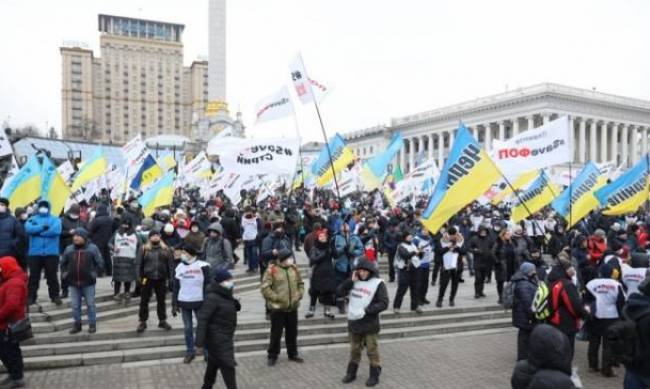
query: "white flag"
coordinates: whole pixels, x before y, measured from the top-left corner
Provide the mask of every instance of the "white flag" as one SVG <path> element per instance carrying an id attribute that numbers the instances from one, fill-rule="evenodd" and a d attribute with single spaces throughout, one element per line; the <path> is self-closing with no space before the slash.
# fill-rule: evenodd
<path id="1" fill-rule="evenodd" d="M 148 151 L 146 145 L 142 140 L 140 135 L 138 135 L 124 145 L 121 149 L 123 156 L 126 161 L 126 165 L 129 169 L 129 174 L 132 178 L 137 172 L 137 168 L 144 160 L 148 154 Z"/>
<path id="2" fill-rule="evenodd" d="M 285 86 L 271 95 L 267 96 L 257 103 L 255 108 L 256 116 L 256 123 L 259 123 L 282 118 L 290 115 L 294 113 L 294 108 L 290 96 L 288 88 Z"/>
<path id="3" fill-rule="evenodd" d="M 0 157 L 2 157 L 13 154 L 13 151 L 12 146 L 6 133 L 6 130 L 3 129 L 0 133 Z"/>
<path id="4" fill-rule="evenodd" d="M 236 172 L 243 175 L 278 174 L 288 174 L 293 175 L 296 165 L 298 156 L 299 138 L 254 139 L 226 138 L 227 139 L 211 140 L 208 145 L 207 150 L 208 155 L 219 155 L 220 164 L 226 172 Z"/>
<path id="5" fill-rule="evenodd" d="M 310 103 L 314 100 L 312 89 L 307 74 L 305 70 L 304 64 L 300 55 L 298 55 L 290 66 L 290 74 L 293 84 L 296 93 L 300 101 L 304 104 Z"/>
<path id="6" fill-rule="evenodd" d="M 532 170 L 541 169 L 555 165 L 571 162 L 573 157 L 573 151 L 571 143 L 571 134 L 568 117 L 564 116 L 538 128 L 528 130 L 506 141 L 494 140 L 491 155 L 493 160 L 504 175 L 511 178 Z"/>
<path id="7" fill-rule="evenodd" d="M 74 168 L 72 164 L 69 160 L 67 160 L 59 166 L 57 168 L 58 173 L 59 173 L 66 183 L 70 182 L 71 177 L 73 176 L 75 172 Z"/>

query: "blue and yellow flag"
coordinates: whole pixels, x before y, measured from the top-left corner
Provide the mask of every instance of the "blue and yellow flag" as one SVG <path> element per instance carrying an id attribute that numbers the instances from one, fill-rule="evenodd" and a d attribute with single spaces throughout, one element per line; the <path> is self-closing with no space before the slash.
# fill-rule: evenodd
<path id="1" fill-rule="evenodd" d="M 649 199 L 649 186 L 648 173 L 649 169 L 648 156 L 646 156 L 633 167 L 613 182 L 603 187 L 595 192 L 596 197 L 604 209 L 603 214 L 608 215 L 621 215 L 635 212 Z"/>
<path id="2" fill-rule="evenodd" d="M 518 190 L 524 187 L 540 176 L 540 170 L 531 170 L 533 171 L 526 172 L 517 177 L 515 181 L 512 182 L 512 188 L 509 184 L 501 191 L 494 196 L 491 201 L 491 204 L 496 205 L 505 199 L 505 198 L 513 193 L 513 189 Z"/>
<path id="3" fill-rule="evenodd" d="M 92 157 L 81 166 L 74 179 L 71 189 L 74 192 L 89 182 L 101 176 L 106 173 L 108 164 L 101 147 L 97 147 Z"/>
<path id="4" fill-rule="evenodd" d="M 386 150 L 367 161 L 363 166 L 361 173 L 361 180 L 366 190 L 371 191 L 381 186 L 384 177 L 387 172 L 387 168 L 397 153 L 403 146 L 403 139 L 400 133 L 396 133 L 391 140 Z"/>
<path id="5" fill-rule="evenodd" d="M 146 187 L 150 185 L 157 179 L 163 175 L 163 171 L 161 167 L 157 164 L 156 160 L 149 154 L 143 161 L 137 173 L 134 177 L 131 183 L 130 187 L 134 190 L 138 190 L 141 188 Z"/>
<path id="6" fill-rule="evenodd" d="M 150 217 L 155 212 L 157 208 L 170 205 L 172 202 L 175 189 L 175 175 L 173 172 L 169 172 L 156 182 L 140 197 L 139 202 L 143 209 L 143 213 L 146 217 Z"/>
<path id="7" fill-rule="evenodd" d="M 346 168 L 351 163 L 354 161 L 354 155 L 351 149 L 345 145 L 344 139 L 337 133 L 328 143 L 330 151 L 328 152 L 327 144 L 321 151 L 318 157 L 313 163 L 311 167 L 311 171 L 314 176 L 317 177 L 317 184 L 322 187 L 328 184 L 333 179 L 332 168 L 330 164 L 329 152 L 331 152 L 331 156 L 334 170 L 337 174 Z"/>
<path id="8" fill-rule="evenodd" d="M 554 209 L 568 222 L 570 227 L 576 224 L 590 212 L 598 207 L 599 203 L 597 199 L 594 195 L 594 192 L 604 186 L 606 182 L 606 178 L 600 174 L 598 167 L 593 162 L 589 162 L 571 184 L 551 204 Z"/>
<path id="9" fill-rule="evenodd" d="M 531 215 L 528 213 L 534 214 L 552 201 L 560 193 L 560 189 L 556 184 L 552 183 L 544 171 L 542 171 L 528 189 L 515 198 L 515 202 L 512 208 L 512 214 L 511 219 L 513 223 L 517 223 Z"/>
<path id="10" fill-rule="evenodd" d="M 40 198 L 50 202 L 51 208 L 51 213 L 54 215 L 59 215 L 63 209 L 67 200 L 71 196 L 71 191 L 63 178 L 56 168 L 47 157 L 43 157 L 41 177 L 42 182 Z"/>
<path id="11" fill-rule="evenodd" d="M 499 171 L 487 153 L 480 146 L 461 122 L 457 136 L 428 204 L 421 219 L 422 224 L 432 233 L 437 233 L 441 226 L 464 207 L 484 194 L 501 175 Z"/>
<path id="12" fill-rule="evenodd" d="M 172 153 L 168 153 L 164 155 L 158 160 L 159 164 L 165 172 L 170 170 L 177 166 L 177 163 Z"/>
<path id="13" fill-rule="evenodd" d="M 10 203 L 10 207 L 15 210 L 18 207 L 25 207 L 32 202 L 38 199 L 41 193 L 41 166 L 36 156 L 32 156 L 22 168 L 12 177 L 8 183 L 4 185 L 0 196 L 8 199 Z"/>

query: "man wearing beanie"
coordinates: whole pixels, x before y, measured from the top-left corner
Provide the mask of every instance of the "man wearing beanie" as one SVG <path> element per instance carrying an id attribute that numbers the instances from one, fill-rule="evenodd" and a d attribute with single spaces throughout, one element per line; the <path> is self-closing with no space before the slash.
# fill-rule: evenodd
<path id="1" fill-rule="evenodd" d="M 637 345 L 638 354 L 635 361 L 626 365 L 626 370 L 624 384 L 624 388 L 646 388 L 650 387 L 650 270 L 649 268 L 645 280 L 639 284 L 637 293 L 631 294 L 623 311 L 623 315 L 628 319 L 633 321 L 636 325 Z"/>
<path id="2" fill-rule="evenodd" d="M 298 353 L 297 343 L 298 325 L 298 309 L 304 293 L 304 285 L 300 271 L 294 262 L 290 244 L 287 248 L 282 249 L 277 252 L 277 260 L 269 265 L 268 269 L 264 274 L 261 286 L 261 292 L 266 300 L 267 306 L 271 311 L 270 315 L 271 325 L 270 344 L 268 350 L 268 366 L 274 366 L 280 353 L 282 333 L 285 332 L 285 340 L 289 360 L 300 363 L 304 362 Z"/>
<path id="3" fill-rule="evenodd" d="M 75 203 L 70 206 L 70 207 L 66 213 L 61 218 L 62 230 L 60 238 L 60 252 L 63 253 L 67 247 L 71 245 L 76 230 L 82 228 L 87 230 L 87 224 L 80 219 L 80 208 L 79 204 Z M 68 288 L 67 281 L 61 276 L 61 290 L 62 292 L 61 297 L 65 299 L 68 295 Z"/>
<path id="4" fill-rule="evenodd" d="M 592 372 L 600 371 L 602 375 L 609 377 L 615 376 L 612 370 L 611 350 L 606 337 L 608 328 L 613 324 L 618 321 L 625 302 L 625 294 L 622 286 L 619 282 L 612 278 L 614 268 L 610 265 L 604 262 L 599 268 L 599 277 L 588 282 L 585 288 L 590 292 L 586 297 L 587 301 L 594 302 L 595 311 L 593 320 L 588 323 L 589 342 L 588 353 L 589 367 Z M 599 370 L 598 361 L 598 353 L 602 342 L 602 365 Z"/>
<path id="5" fill-rule="evenodd" d="M 17 259 L 23 257 L 21 248 L 26 238 L 22 224 L 13 216 L 11 214 L 9 210 L 9 200 L 6 198 L 0 198 L 0 257 L 10 256 Z M 21 267 L 25 268 L 24 262 Z"/>
<path id="6" fill-rule="evenodd" d="M 146 323 L 149 315 L 149 302 L 152 295 L 155 291 L 157 303 L 157 314 L 159 321 L 158 327 L 168 331 L 172 329 L 166 320 L 166 306 L 165 301 L 166 289 L 168 281 L 172 275 L 174 259 L 171 249 L 162 242 L 160 232 L 158 231 L 150 231 L 148 242 L 139 250 L 136 262 L 136 269 L 139 283 L 141 286 L 141 297 L 139 313 L 140 322 L 137 328 L 138 333 L 144 332 L 147 327 Z"/>
<path id="7" fill-rule="evenodd" d="M 528 359 L 529 341 L 530 335 L 535 325 L 534 315 L 532 311 L 532 306 L 535 294 L 537 290 L 538 282 L 535 265 L 529 262 L 524 262 L 519 266 L 519 271 L 514 274 L 510 281 L 514 284 L 512 315 L 513 326 L 518 328 L 517 353 L 517 361 Z"/>
<path id="8" fill-rule="evenodd" d="M 205 348 L 208 352 L 208 358 L 202 389 L 211 389 L 215 383 L 217 371 L 220 370 L 227 389 L 237 389 L 236 381 L 234 347 L 234 335 L 237 323 L 237 312 L 241 310 L 241 305 L 233 296 L 234 284 L 230 272 L 225 269 L 217 269 L 214 276 L 214 282 L 210 283 L 206 290 L 203 304 L 197 314 L 196 346 Z"/>
<path id="9" fill-rule="evenodd" d="M 180 249 L 180 262 L 176 267 L 174 271 L 172 298 L 172 315 L 175 316 L 180 311 L 182 314 L 186 347 L 186 355 L 184 359 L 184 363 L 190 363 L 195 357 L 193 330 L 193 319 L 192 315 L 198 315 L 198 311 L 202 304 L 204 299 L 204 292 L 209 282 L 210 267 L 208 263 L 197 259 L 197 252 L 193 246 L 187 244 Z"/>

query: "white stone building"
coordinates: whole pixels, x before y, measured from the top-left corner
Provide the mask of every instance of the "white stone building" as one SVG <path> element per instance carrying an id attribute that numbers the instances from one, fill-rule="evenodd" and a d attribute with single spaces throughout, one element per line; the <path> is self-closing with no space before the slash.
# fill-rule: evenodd
<path id="1" fill-rule="evenodd" d="M 400 131 L 404 139 L 405 146 L 394 161 L 400 165 L 404 173 L 410 171 L 418 157 L 433 158 L 442 166 L 454 139 L 456 129 L 461 120 L 485 148 L 490 149 L 493 139 L 507 139 L 523 131 L 537 127 L 560 116 L 568 115 L 574 131 L 575 163 L 581 165 L 588 161 L 601 162 L 614 161 L 618 164 L 631 165 L 648 152 L 648 139 L 650 128 L 650 101 L 626 97 L 550 83 L 543 83 L 416 114 L 391 119 L 390 124 L 351 132 L 344 134 L 347 143 L 360 158 L 366 159 L 385 149 L 393 133 Z"/>

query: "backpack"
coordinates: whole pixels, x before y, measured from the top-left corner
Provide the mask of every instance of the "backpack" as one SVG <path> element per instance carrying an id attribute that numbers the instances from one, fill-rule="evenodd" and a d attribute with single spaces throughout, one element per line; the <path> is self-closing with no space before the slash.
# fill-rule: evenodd
<path id="1" fill-rule="evenodd" d="M 516 282 L 509 281 L 506 285 L 503 292 L 502 299 L 502 304 L 505 310 L 506 309 L 512 309 L 514 305 L 514 292 L 516 284 Z"/>
<path id="2" fill-rule="evenodd" d="M 545 282 L 540 282 L 535 293 L 532 304 L 531 309 L 534 315 L 536 320 L 540 322 L 544 322 L 550 319 L 554 312 L 552 307 L 550 290 L 548 284 Z"/>

